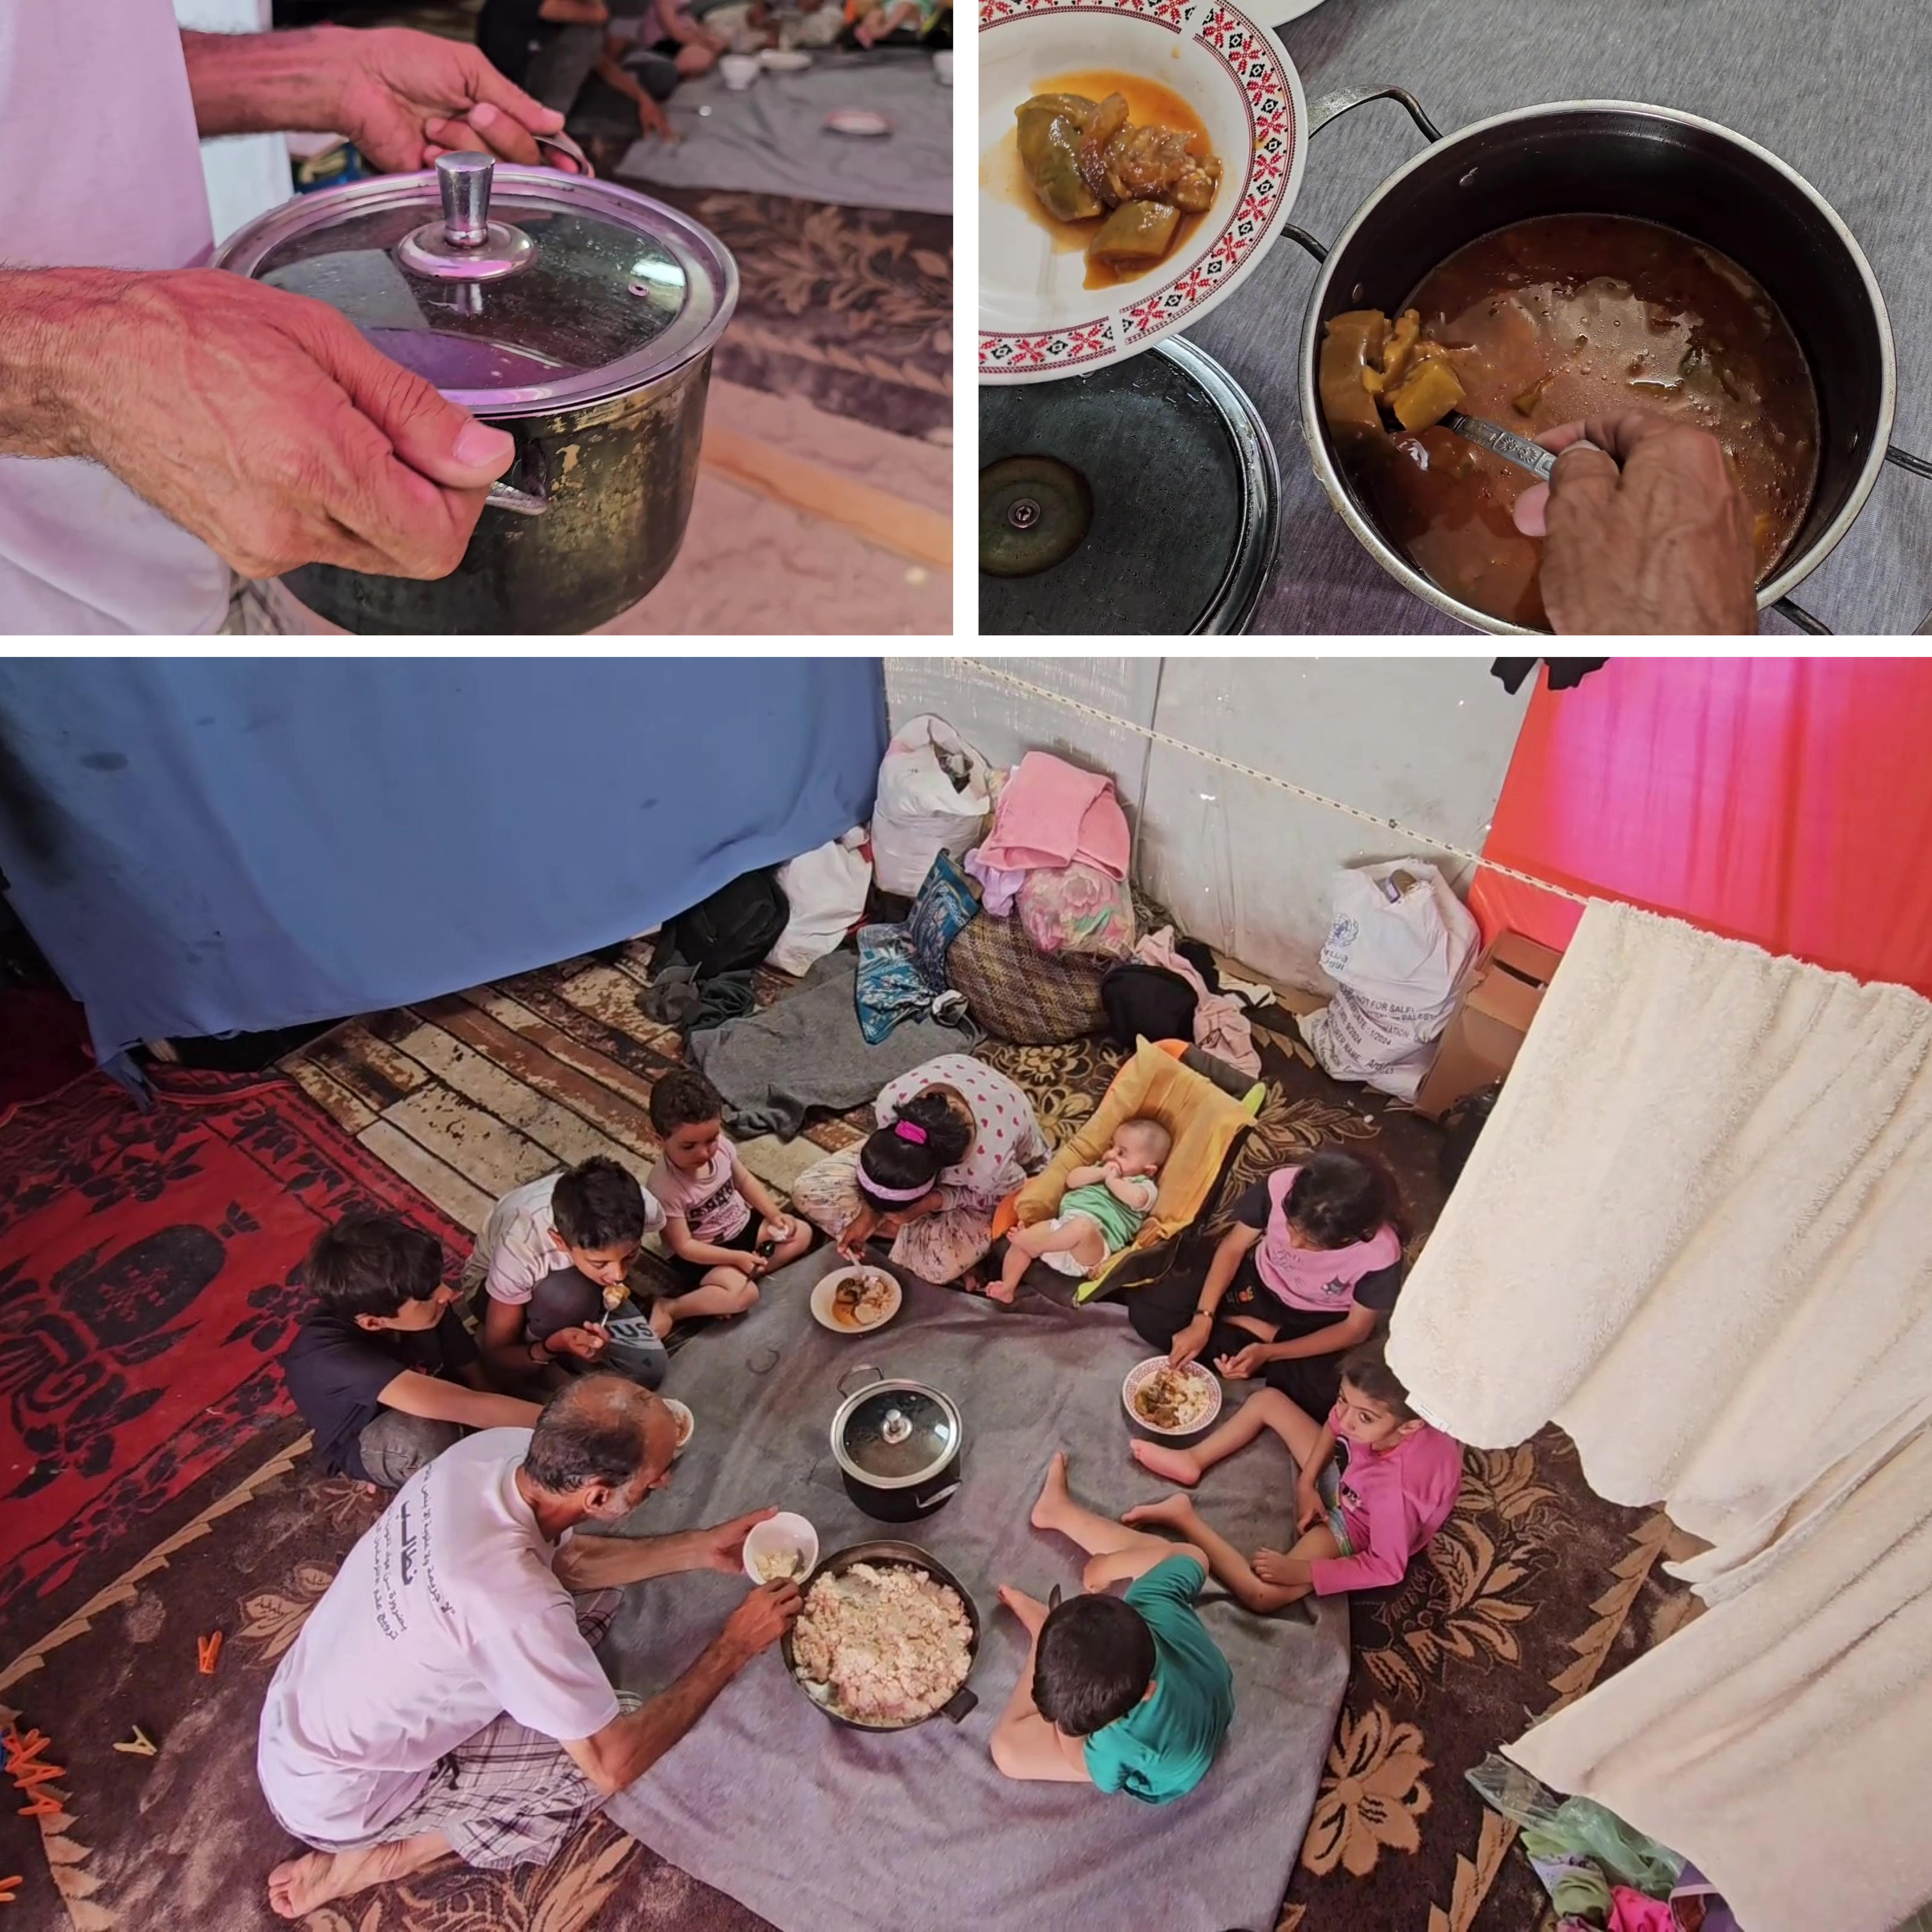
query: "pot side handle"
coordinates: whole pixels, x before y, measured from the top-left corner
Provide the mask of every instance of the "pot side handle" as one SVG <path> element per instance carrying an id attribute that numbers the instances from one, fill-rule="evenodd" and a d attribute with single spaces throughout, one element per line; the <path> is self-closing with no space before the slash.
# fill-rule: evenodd
<path id="1" fill-rule="evenodd" d="M 882 1371 L 875 1365 L 865 1361 L 853 1364 L 839 1378 L 836 1384 L 841 1396 L 848 1397 L 856 1392 L 848 1389 L 845 1384 L 862 1372 L 869 1372 L 875 1382 L 883 1383 L 886 1379 Z"/>
<path id="2" fill-rule="evenodd" d="M 949 1702 L 940 1707 L 941 1713 L 956 1726 L 976 1707 L 979 1701 L 974 1692 L 963 1686 Z"/>
<path id="3" fill-rule="evenodd" d="M 520 451 L 511 472 L 516 482 L 500 480 L 491 484 L 484 507 L 532 517 L 545 514 L 550 508 L 538 446 L 531 442 Z"/>
<path id="4" fill-rule="evenodd" d="M 1309 104 L 1310 138 L 1340 116 L 1371 100 L 1393 99 L 1402 106 L 1425 138 L 1432 146 L 1444 136 L 1415 98 L 1406 89 L 1392 86 L 1339 89 L 1319 96 Z M 1326 260 L 1327 247 L 1306 230 L 1292 224 L 1285 224 L 1282 232 L 1294 240 L 1318 262 Z"/>
<path id="5" fill-rule="evenodd" d="M 1772 606 L 1802 633 L 1814 635 L 1834 635 L 1831 627 L 1788 596 L 1778 599 Z M 1932 462 L 1891 444 L 1886 450 L 1884 460 L 1922 478 L 1932 479 Z M 1932 628 L 1932 618 L 1920 628 L 1922 633 Z"/>

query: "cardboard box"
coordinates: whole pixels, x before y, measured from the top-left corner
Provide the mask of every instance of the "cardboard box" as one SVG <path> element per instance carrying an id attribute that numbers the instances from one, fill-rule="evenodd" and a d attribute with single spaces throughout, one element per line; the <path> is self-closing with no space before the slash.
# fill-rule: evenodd
<path id="1" fill-rule="evenodd" d="M 1562 955 L 1514 931 L 1501 932 L 1482 958 L 1463 1004 L 1441 1038 L 1437 1055 L 1414 1102 L 1416 1112 L 1438 1120 L 1458 1100 L 1508 1074 Z"/>

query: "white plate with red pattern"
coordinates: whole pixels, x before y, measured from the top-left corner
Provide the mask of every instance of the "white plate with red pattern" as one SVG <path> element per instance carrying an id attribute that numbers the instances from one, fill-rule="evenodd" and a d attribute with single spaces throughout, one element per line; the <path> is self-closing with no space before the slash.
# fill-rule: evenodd
<path id="1" fill-rule="evenodd" d="M 998 384 L 1037 382 L 1087 372 L 1143 351 L 1171 332 L 1191 326 L 1233 292 L 1279 238 L 1301 184 L 1308 115 L 1299 76 L 1272 32 L 1228 0 L 983 0 L 978 40 L 980 75 L 980 380 Z M 1046 82 L 1090 72 L 1124 73 L 1176 92 L 1200 117 L 1223 170 L 1214 204 L 1166 260 L 1144 274 L 1102 289 L 1087 288 L 1084 256 L 1057 244 L 1016 189 L 1015 109 Z"/>

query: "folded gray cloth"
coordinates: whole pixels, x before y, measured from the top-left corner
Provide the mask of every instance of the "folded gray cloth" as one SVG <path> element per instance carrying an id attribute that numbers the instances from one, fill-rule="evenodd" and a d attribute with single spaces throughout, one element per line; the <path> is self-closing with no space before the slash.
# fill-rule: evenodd
<path id="1" fill-rule="evenodd" d="M 969 1021 L 959 1028 L 943 1027 L 930 1020 L 903 1022 L 879 1046 L 867 1046 L 860 1027 L 855 1002 L 856 956 L 842 950 L 817 962 L 800 987 L 765 1010 L 690 1036 L 689 1055 L 727 1100 L 731 1132 L 742 1137 L 769 1133 L 790 1139 L 814 1108 L 839 1112 L 871 1100 L 888 1081 L 943 1052 L 970 1050 L 982 1037 Z"/>

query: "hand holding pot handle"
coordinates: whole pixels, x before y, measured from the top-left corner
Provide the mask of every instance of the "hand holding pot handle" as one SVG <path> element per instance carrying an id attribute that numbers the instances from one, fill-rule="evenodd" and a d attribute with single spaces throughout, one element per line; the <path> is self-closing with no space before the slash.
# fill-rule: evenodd
<path id="1" fill-rule="evenodd" d="M 1544 445 L 1561 452 L 1550 485 L 1534 487 L 1518 499 L 1513 513 L 1520 530 L 1546 538 L 1540 574 L 1544 603 L 1554 630 L 1560 634 L 1752 634 L 1757 628 L 1752 518 L 1716 440 L 1707 432 L 1648 412 L 1633 412 L 1560 427 L 1543 435 Z"/>

